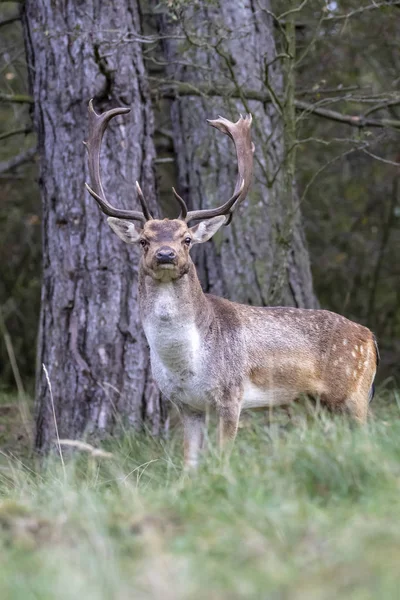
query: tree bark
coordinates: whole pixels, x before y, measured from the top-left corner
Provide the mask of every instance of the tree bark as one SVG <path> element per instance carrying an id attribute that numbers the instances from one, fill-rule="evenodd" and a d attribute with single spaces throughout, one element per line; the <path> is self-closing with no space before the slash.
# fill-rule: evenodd
<path id="1" fill-rule="evenodd" d="M 175 82 L 186 82 L 194 87 L 196 95 L 177 96 L 170 104 L 179 177 L 179 191 L 191 208 L 204 208 L 223 203 L 232 193 L 237 173 L 232 141 L 207 126 L 206 119 L 222 115 L 235 121 L 242 112 L 251 112 L 253 116 L 253 140 L 256 148 L 254 181 L 247 199 L 234 216 L 231 224 L 211 242 L 198 248 L 195 257 L 204 289 L 235 301 L 257 305 L 285 304 L 303 307 L 317 307 L 313 290 L 308 253 L 303 232 L 300 211 L 297 205 L 294 180 L 290 182 L 293 190 L 285 190 L 285 178 L 291 175 L 285 168 L 287 150 L 283 114 L 285 80 L 276 54 L 272 17 L 268 15 L 269 2 L 219 0 L 211 3 L 188 3 L 173 16 L 164 13 L 160 18 L 162 36 L 168 36 L 163 45 L 166 75 L 162 84 L 173 90 Z M 245 99 L 245 88 L 260 91 L 270 90 L 277 99 L 269 103 Z M 235 89 L 237 98 L 207 96 L 203 90 L 208 87 L 213 93 L 217 89 Z M 202 93 L 197 95 L 197 86 L 201 87 Z"/>
<path id="2" fill-rule="evenodd" d="M 131 114 L 111 124 L 103 142 L 102 170 L 104 184 L 111 201 L 120 207 L 132 207 L 137 203 L 132 180 L 139 180 L 152 208 L 156 213 L 154 173 L 153 118 L 140 45 L 136 43 L 116 44 L 120 32 L 139 32 L 141 27 L 137 3 L 132 0 L 69 2 L 65 0 L 55 3 L 44 0 L 26 0 L 24 7 L 24 30 L 32 93 L 34 98 L 34 120 L 38 135 L 41 167 L 40 176 L 43 210 L 43 276 L 37 375 L 37 447 L 47 451 L 55 437 L 49 386 L 42 365 L 48 369 L 60 437 L 77 438 L 90 434 L 110 432 L 123 423 L 138 427 L 144 420 L 152 432 L 157 433 L 162 425 L 162 408 L 159 394 L 151 379 L 147 346 L 139 320 L 137 297 L 138 249 L 124 244 L 111 232 L 93 200 L 83 189 L 88 177 L 85 151 L 82 142 L 87 136 L 87 105 L 93 96 L 96 112 L 119 105 L 131 107 Z"/>

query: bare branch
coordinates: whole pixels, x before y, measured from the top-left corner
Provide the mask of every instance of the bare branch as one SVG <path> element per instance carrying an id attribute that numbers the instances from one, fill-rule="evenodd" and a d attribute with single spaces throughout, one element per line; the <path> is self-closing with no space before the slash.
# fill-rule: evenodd
<path id="1" fill-rule="evenodd" d="M 0 93 L 0 101 L 8 102 L 13 103 L 18 103 L 33 104 L 34 102 L 32 97 L 28 95 L 24 94 L 9 94 L 1 92 Z"/>
<path id="2" fill-rule="evenodd" d="M 35 156 L 36 152 L 36 147 L 33 147 L 5 161 L 0 162 L 0 174 L 10 170 L 30 160 Z"/>
<path id="3" fill-rule="evenodd" d="M 373 10 L 383 8 L 400 6 L 400 0 L 393 0 L 395 1 L 379 2 L 373 2 L 371 5 L 360 7 L 349 12 L 350 13 L 335 15 L 331 14 L 323 18 L 324 21 L 332 21 L 347 20 L 352 17 L 356 15 Z"/>
<path id="4" fill-rule="evenodd" d="M 210 67 L 192 63 L 193 62 L 181 60 L 183 61 L 176 60 L 173 65 L 188 67 L 207 72 L 213 72 L 214 69 Z M 152 63 L 157 66 L 166 67 L 169 63 L 166 61 L 160 60 L 153 56 L 148 55 L 144 53 L 144 60 Z"/>
<path id="5" fill-rule="evenodd" d="M 334 93 L 346 93 L 360 89 L 360 86 L 356 85 L 352 86 L 346 86 L 348 87 L 339 86 L 332 88 L 326 88 L 306 89 L 297 89 L 297 95 L 303 96 L 308 95 L 324 94 L 329 93 L 329 94 Z"/>
<path id="6" fill-rule="evenodd" d="M 303 0 L 303 1 L 299 6 L 289 10 L 283 13 L 277 17 L 275 18 L 280 21 L 286 17 L 295 13 L 301 12 L 301 11 L 308 2 L 308 0 Z"/>
<path id="7" fill-rule="evenodd" d="M 154 159 L 153 163 L 156 164 L 161 164 L 174 163 L 175 161 L 176 160 L 172 157 L 166 157 L 162 158 L 158 158 Z"/>
<path id="8" fill-rule="evenodd" d="M 32 128 L 28 127 L 21 127 L 23 128 L 19 128 L 7 131 L 1 134 L 0 135 L 0 140 L 3 140 L 15 135 L 23 134 L 27 134 L 32 132 Z"/>
<path id="9" fill-rule="evenodd" d="M 118 40 L 114 40 L 113 43 L 134 43 L 151 44 L 155 44 L 166 39 L 169 40 L 171 39 L 184 40 L 186 36 L 178 35 L 148 35 L 144 36 L 135 32 L 130 31 L 123 34 Z"/>
<path id="10" fill-rule="evenodd" d="M 312 176 L 305 187 L 301 197 L 299 198 L 297 209 L 302 204 L 307 194 L 309 189 L 320 174 L 326 169 L 334 163 L 343 158 L 359 150 L 363 150 L 363 148 L 358 147 L 354 147 L 334 157 L 317 170 Z"/>
<path id="11" fill-rule="evenodd" d="M 319 35 L 321 26 L 323 21 L 323 17 L 321 16 L 318 22 L 315 27 L 312 37 L 310 41 L 299 57 L 296 61 L 296 66 L 298 67 L 303 61 L 310 51 L 314 46 L 317 39 Z"/>
<path id="12" fill-rule="evenodd" d="M 204 97 L 211 96 L 242 99 L 244 96 L 248 101 L 253 100 L 268 104 L 272 101 L 270 93 L 256 90 L 242 89 L 239 95 L 238 89 L 226 87 L 222 89 L 216 85 L 206 84 L 198 84 L 194 85 L 181 82 L 170 81 L 164 84 L 160 90 L 153 90 L 153 94 L 172 99 L 181 96 L 200 96 Z M 348 115 L 328 109 L 320 107 L 312 103 L 299 100 L 294 100 L 296 112 L 300 112 L 302 117 L 307 114 L 313 114 L 317 116 L 359 128 L 372 127 L 382 128 L 387 127 L 396 129 L 400 129 L 400 120 L 387 118 L 377 119 L 366 118 L 365 115 Z"/>
<path id="13" fill-rule="evenodd" d="M 164 81 L 162 87 L 159 89 L 152 90 L 155 96 L 159 95 L 165 98 L 175 99 L 180 96 L 220 97 L 229 98 L 239 98 L 241 97 L 236 88 L 231 87 L 214 85 L 213 83 L 207 84 L 198 83 L 194 84 L 172 80 Z M 265 103 L 269 103 L 272 101 L 269 93 L 266 93 L 255 90 L 251 90 L 245 89 L 242 94 L 249 100 L 254 100 Z"/>
<path id="14" fill-rule="evenodd" d="M 104 450 L 96 448 L 89 444 L 85 442 L 78 440 L 62 439 L 54 440 L 60 445 L 62 445 L 75 448 L 82 451 L 89 453 L 92 457 L 101 458 L 111 458 L 113 457 L 112 453 L 104 451 Z"/>
<path id="15" fill-rule="evenodd" d="M 19 13 L 15 15 L 1 19 L 0 20 L 0 27 L 8 25 L 20 20 L 21 18 Z"/>
<path id="16" fill-rule="evenodd" d="M 395 106 L 400 104 L 400 98 L 398 98 L 393 100 L 389 100 L 385 102 L 383 102 L 371 108 L 365 112 L 364 116 L 366 116 L 373 113 L 383 109 L 391 106 Z"/>
<path id="17" fill-rule="evenodd" d="M 392 166 L 399 167 L 400 163 L 386 159 L 383 158 L 363 148 L 362 152 L 367 155 L 374 159 L 384 163 Z"/>
<path id="18" fill-rule="evenodd" d="M 323 118 L 339 122 L 359 128 L 372 127 L 389 127 L 399 129 L 400 127 L 400 120 L 394 119 L 371 119 L 367 118 L 363 115 L 345 115 L 336 111 L 322 108 L 319 108 L 312 104 L 298 100 L 295 100 L 295 106 L 297 111 L 304 111 L 304 113 L 313 114 L 317 115 Z"/>

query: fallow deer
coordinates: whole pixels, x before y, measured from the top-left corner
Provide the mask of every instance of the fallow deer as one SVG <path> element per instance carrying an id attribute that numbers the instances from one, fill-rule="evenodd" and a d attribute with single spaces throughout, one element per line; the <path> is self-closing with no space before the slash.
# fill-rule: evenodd
<path id="1" fill-rule="evenodd" d="M 188 211 L 184 200 L 172 189 L 180 206 L 180 216 L 175 219 L 153 219 L 138 182 L 136 188 L 142 211 L 117 209 L 107 202 L 100 178 L 100 150 L 103 134 L 111 118 L 130 111 L 126 108 L 115 108 L 100 115 L 96 114 L 90 101 L 89 108 L 89 138 L 87 144 L 91 185 L 86 187 L 108 218 L 109 225 L 125 243 L 142 245 L 139 273 L 139 301 L 141 318 L 150 349 L 153 376 L 164 396 L 179 407 L 183 418 L 184 434 L 184 459 L 186 467 L 195 467 L 203 443 L 206 411 L 215 410 L 219 418 L 219 442 L 221 447 L 235 439 L 240 414 L 243 409 L 288 404 L 303 395 L 318 397 L 328 408 L 348 413 L 358 422 L 365 423 L 378 361 L 378 350 L 374 336 L 370 330 L 330 311 L 279 307 L 257 307 L 242 305 L 203 292 L 190 253 L 191 246 L 208 241 L 223 224 L 229 222 L 235 209 L 245 197 L 251 182 L 254 146 L 251 141 L 251 114 L 233 123 L 222 117 L 208 123 L 230 137 L 235 145 L 238 163 L 238 176 L 233 196 L 219 208 Z M 201 221 L 191 227 L 187 224 L 192 221 Z"/>

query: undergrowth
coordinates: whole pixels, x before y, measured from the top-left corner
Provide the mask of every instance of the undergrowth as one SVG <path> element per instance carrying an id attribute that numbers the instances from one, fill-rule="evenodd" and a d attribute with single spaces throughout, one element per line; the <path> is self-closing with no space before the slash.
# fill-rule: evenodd
<path id="1" fill-rule="evenodd" d="M 190 477 L 182 475 L 180 430 L 167 441 L 126 433 L 122 438 L 102 443 L 102 454 L 64 449 L 65 468 L 56 455 L 39 464 L 35 459 L 5 451 L 0 462 L 0 598 L 15 600 L 74 600 L 180 599 L 291 598 L 313 600 L 336 598 L 368 599 L 397 598 L 398 567 L 400 560 L 400 423 L 399 395 L 394 391 L 382 393 L 373 403 L 373 414 L 366 429 L 353 429 L 347 420 L 316 411 L 296 409 L 290 419 L 277 412 L 271 421 L 264 415 L 244 418 L 229 465 L 220 464 L 212 435 L 200 471 Z"/>

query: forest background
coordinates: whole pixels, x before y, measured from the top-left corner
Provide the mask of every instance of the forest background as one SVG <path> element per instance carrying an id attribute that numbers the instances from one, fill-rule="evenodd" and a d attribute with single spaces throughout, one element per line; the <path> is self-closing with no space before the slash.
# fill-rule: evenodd
<path id="1" fill-rule="evenodd" d="M 77 295 L 58 311 L 53 308 L 66 293 L 65 271 L 90 269 L 90 249 L 84 259 L 71 252 L 72 265 L 65 267 L 66 245 L 60 257 L 54 231 L 67 230 L 66 239 L 74 239 L 83 200 L 95 230 L 102 219 L 83 189 L 86 167 L 83 146 L 87 125 L 86 104 L 92 94 L 100 111 L 120 103 L 135 104 L 137 95 L 146 98 L 131 119 L 144 120 L 139 161 L 143 186 L 152 196 L 153 208 L 169 215 L 174 210 L 170 190 L 176 184 L 190 204 L 217 203 L 218 194 L 228 194 L 235 175 L 233 151 L 203 125 L 220 112 L 231 118 L 245 111 L 253 111 L 257 164 L 254 191 L 224 238 L 195 256 L 204 288 L 236 300 L 257 304 L 286 304 L 327 308 L 370 327 L 378 337 L 382 360 L 378 381 L 395 382 L 399 377 L 400 292 L 398 250 L 400 243 L 399 143 L 400 107 L 399 2 L 257 2 L 229 7 L 225 2 L 134 2 L 134 9 L 120 0 L 112 11 L 93 1 L 72 10 L 62 3 L 53 11 L 43 3 L 0 2 L 0 181 L 0 378 L 2 390 L 32 391 L 36 370 L 39 375 L 36 391 L 38 420 L 50 419 L 36 444 L 45 446 L 53 433 L 48 404 L 48 384 L 40 365 L 46 363 L 54 389 L 57 414 L 64 423 L 74 410 L 80 414 L 64 433 L 77 436 L 92 423 L 99 429 L 99 408 L 84 416 L 65 395 L 65 386 L 76 397 L 83 387 L 104 406 L 98 384 L 87 383 L 86 365 L 93 375 L 98 354 L 91 355 L 91 343 L 81 339 L 82 330 L 98 329 L 102 318 L 94 304 L 82 324 L 73 313 L 90 293 L 95 297 L 96 284 Z M 163 406 L 149 380 L 145 343 L 139 340 L 141 360 L 126 357 L 125 370 L 135 371 L 129 383 L 123 382 L 117 354 L 109 362 L 110 383 L 124 400 L 109 400 L 134 425 L 144 417 L 155 433 L 164 426 Z M 138 175 L 135 148 L 116 160 L 123 175 L 113 177 L 111 155 L 123 142 L 111 138 L 105 159 L 106 180 L 119 202 L 133 202 L 130 184 Z M 43 346 L 51 344 L 63 355 L 66 347 L 84 375 L 67 375 Z M 118 249 L 120 262 L 112 277 L 132 281 L 136 270 L 127 264 L 138 258 Z M 63 55 L 79 43 L 83 55 L 66 66 Z M 43 271 L 43 314 L 41 332 L 38 360 L 36 354 Z M 113 412 L 102 417 L 108 430 L 116 418 Z M 131 386 L 139 388 L 138 398 L 126 399 Z M 123 12 L 129 7 L 132 23 L 124 23 Z M 102 224 L 102 241 L 112 237 Z M 104 254 L 114 253 L 117 242 L 113 241 Z M 136 337 L 136 328 L 128 324 L 129 335 Z M 80 70 L 86 57 L 92 68 Z M 94 244 L 93 232 L 83 243 Z M 101 285 L 115 285 L 111 277 Z M 100 343 L 94 334 L 92 349 Z M 129 323 L 138 317 L 129 313 Z M 121 329 L 121 312 L 116 319 Z M 138 135 L 128 128 L 126 135 Z"/>

